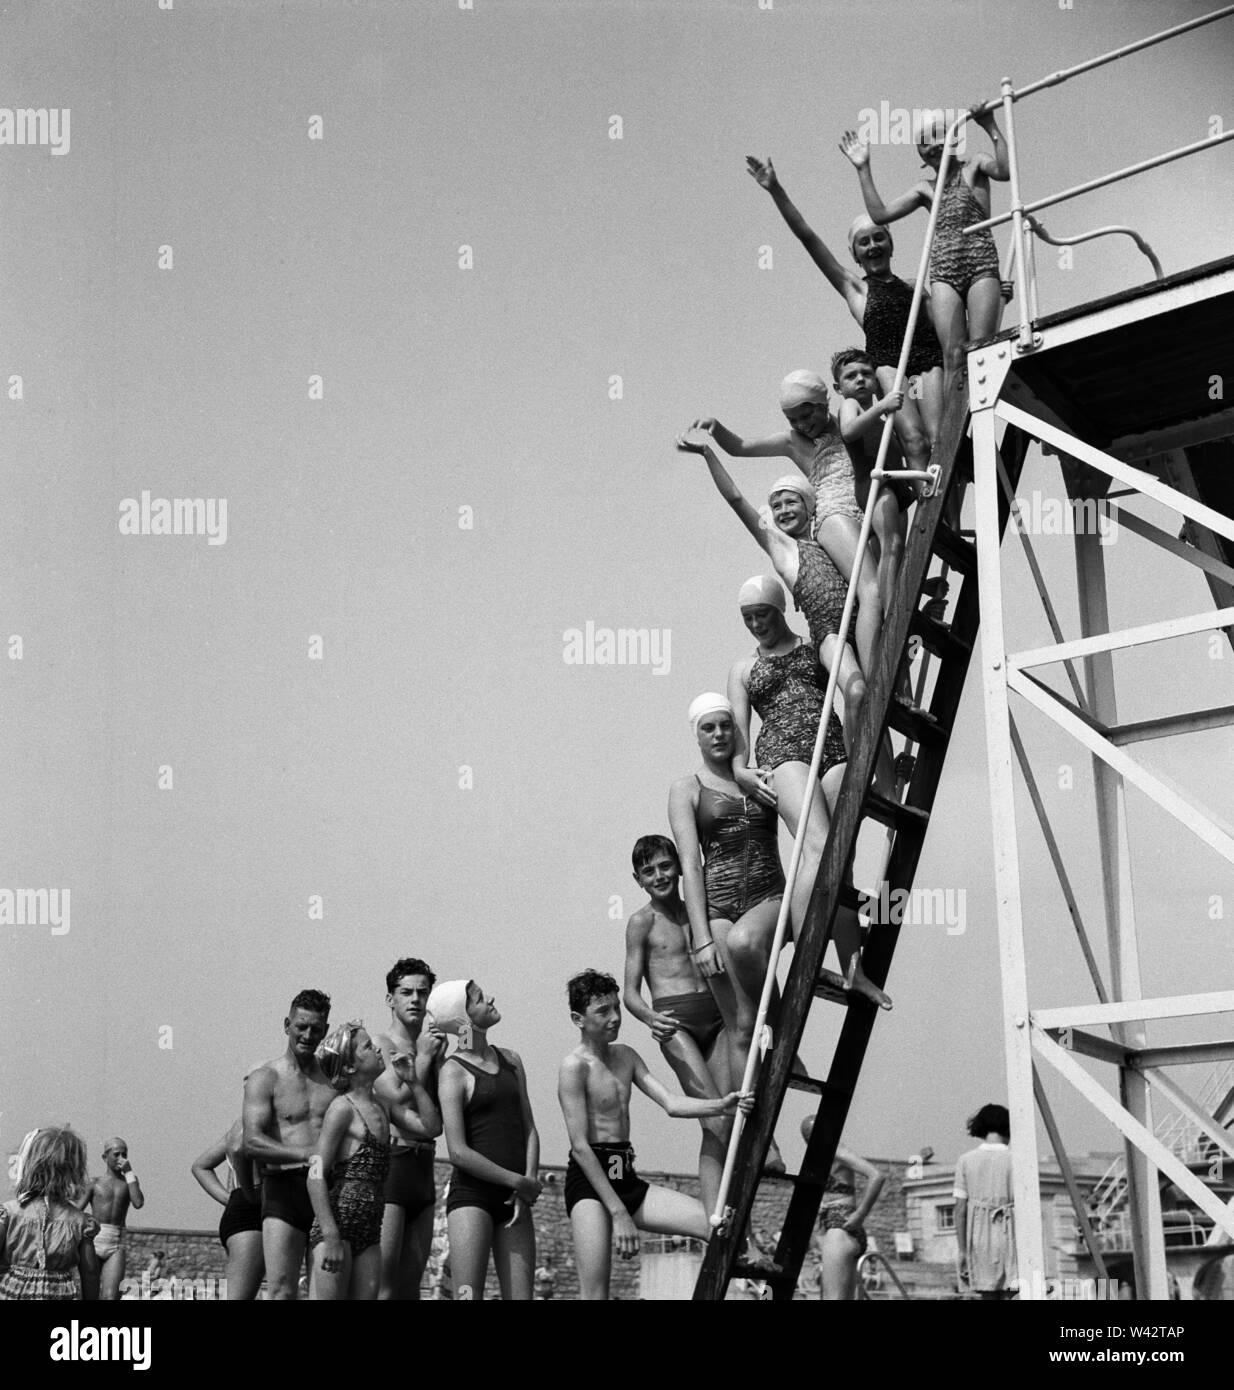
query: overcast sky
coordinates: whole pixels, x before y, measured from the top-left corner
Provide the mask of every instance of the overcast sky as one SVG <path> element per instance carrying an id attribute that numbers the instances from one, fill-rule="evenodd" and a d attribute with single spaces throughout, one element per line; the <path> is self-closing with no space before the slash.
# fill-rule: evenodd
<path id="1" fill-rule="evenodd" d="M 566 1161 L 555 1070 L 573 1042 L 563 982 L 586 965 L 621 973 L 623 920 L 639 904 L 628 856 L 637 835 L 666 829 L 668 784 L 699 762 L 684 713 L 751 645 L 735 605 L 739 583 L 767 565 L 673 436 L 703 413 L 746 433 L 775 429 L 777 382 L 861 336 L 744 169 L 745 154 L 772 155 L 785 186 L 824 238 L 838 248 L 861 199 L 836 140 L 864 109 L 958 106 L 995 94 L 1003 73 L 1025 82 L 1212 8 L 1163 0 L 923 0 L 916 4 L 624 0 L 238 3 L 123 3 L 5 4 L 0 101 L 72 112 L 68 150 L 0 145 L 0 277 L 4 316 L 2 424 L 7 477 L 0 546 L 4 886 L 71 888 L 71 930 L 0 927 L 0 1150 L 38 1123 L 72 1121 L 91 1144 L 121 1133 L 149 1196 L 142 1224 L 210 1226 L 218 1212 L 189 1179 L 189 1161 L 238 1114 L 242 1073 L 280 1050 L 287 1001 L 305 985 L 330 992 L 337 1016 L 383 1021 L 384 970 L 403 953 L 493 989 L 505 1017 L 492 1039 L 523 1054 L 547 1163 Z M 917 882 L 965 893 L 965 930 L 906 928 L 889 981 L 897 1009 L 877 1027 L 845 1142 L 877 1157 L 961 1150 L 965 1115 L 1005 1093 L 982 708 L 971 678 Z M 1017 113 L 1024 190 L 1036 197 L 1208 134 L 1228 99 L 1234 28 L 1227 21 L 1033 99 Z M 1229 977 L 1230 868 L 1131 790 L 1128 798 L 1146 993 L 1216 988 Z M 1234 210 L 1228 146 L 1050 211 L 1057 234 L 1129 221 L 1174 272 L 1228 253 Z M 1197 636 L 1117 659 L 1125 719 L 1229 702 L 1234 654 Z M 1089 759 L 1029 711 L 1019 716 L 1094 933 L 1101 934 Z M 1073 1003 L 1090 997 L 1059 893 L 1024 797 L 1019 803 L 1034 1002 Z M 1107 550 L 1115 624 L 1146 622 L 1210 605 L 1204 582 L 1123 534 Z M 1059 309 L 1145 280 L 1149 267 L 1128 241 L 1040 257 L 1042 309 Z M 1144 758 L 1232 817 L 1231 738 L 1222 731 L 1142 747 Z M 121 534 L 121 506 L 142 496 L 226 500 L 227 538 Z M 668 634 L 663 668 L 566 664 L 564 634 L 587 624 Z M 634 1136 L 642 1166 L 690 1169 L 697 1132 L 635 1101 Z M 1005 547 L 1013 643 L 1049 638 L 1017 542 Z M 1035 538 L 1069 635 L 1078 633 L 1070 541 Z M 1114 1135 L 1049 1083 L 1073 1149 L 1112 1148 Z M 881 146 L 872 157 L 881 192 L 907 189 L 920 170 L 911 146 Z M 897 225 L 896 268 L 912 275 L 926 220 Z M 733 465 L 755 499 L 787 465 L 766 459 Z M 1058 467 L 1033 453 L 1023 488 L 1058 495 Z M 811 1022 L 803 1055 L 820 1071 L 836 1017 Z M 780 1131 L 791 1160 L 805 1099 L 791 1096 Z M 625 1037 L 664 1071 L 646 1030 L 628 1023 Z M 1225 894 L 1227 920 L 1210 920 L 1209 897 Z"/>

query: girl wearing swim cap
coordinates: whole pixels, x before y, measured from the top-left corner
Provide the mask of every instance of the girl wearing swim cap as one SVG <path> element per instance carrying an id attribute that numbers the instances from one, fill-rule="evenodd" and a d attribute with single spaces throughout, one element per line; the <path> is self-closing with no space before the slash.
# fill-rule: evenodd
<path id="1" fill-rule="evenodd" d="M 774 810 L 757 798 L 746 795 L 731 776 L 736 740 L 732 706 L 724 695 L 710 691 L 693 701 L 687 716 L 703 760 L 699 772 L 677 779 L 670 788 L 669 819 L 682 870 L 682 893 L 689 920 L 688 934 L 692 957 L 712 991 L 725 1023 L 730 1081 L 744 1074 L 784 887 L 777 842 L 777 820 Z M 783 1160 L 773 1146 L 767 1165 L 771 1171 L 784 1172 Z M 724 1086 L 722 1071 L 715 1081 Z"/>
<path id="2" fill-rule="evenodd" d="M 727 453 L 744 457 L 788 457 L 809 480 L 811 517 L 805 533 L 822 547 L 831 563 L 848 582 L 857 564 L 857 550 L 864 515 L 856 500 L 852 460 L 836 419 L 830 414 L 827 384 L 816 373 L 800 370 L 788 374 L 780 385 L 780 405 L 790 428 L 762 439 L 743 440 L 709 416 L 696 420 L 690 429 L 707 431 Z M 862 672 L 872 671 L 882 624 L 875 546 L 870 546 L 860 561 L 857 588 L 858 607 L 854 616 L 853 639 Z M 685 445 L 699 453 L 700 446 Z"/>
<path id="3" fill-rule="evenodd" d="M 874 362 L 878 387 L 885 396 L 892 391 L 909 314 L 913 288 L 891 271 L 893 241 L 890 232 L 863 213 L 849 226 L 848 249 L 859 271 L 844 265 L 811 228 L 780 184 L 770 158 L 763 161 L 747 156 L 747 170 L 755 180 L 770 195 L 785 222 L 834 289 L 843 297 L 851 314 L 866 336 L 865 348 Z M 929 287 L 924 292 L 906 370 L 906 389 L 894 412 L 894 431 L 911 469 L 925 469 L 941 424 L 943 399 L 943 354 L 933 326 Z M 895 457 L 888 456 L 887 467 L 896 467 Z"/>
<path id="4" fill-rule="evenodd" d="M 732 765 L 733 780 L 747 794 L 776 809 L 790 834 L 795 836 L 810 791 L 809 770 L 825 696 L 826 678 L 814 647 L 787 626 L 785 592 L 776 580 L 763 574 L 746 581 L 737 597 L 743 621 L 758 644 L 753 653 L 737 661 L 730 670 L 727 688 L 738 735 Z M 830 821 L 844 776 L 846 754 L 840 725 L 831 715 L 820 772 L 822 796 L 815 787 L 791 907 L 792 925 L 801 928 L 825 847 Z M 861 928 L 855 913 L 849 908 L 840 908 L 834 930 L 835 945 L 846 979 L 851 969 L 851 987 L 883 1007 L 889 1007 L 888 997 L 865 977 L 860 965 Z M 749 765 L 751 708 L 760 716 L 761 725 L 754 751 L 754 765 Z"/>
<path id="5" fill-rule="evenodd" d="M 984 339 L 997 332 L 1003 306 L 997 249 L 989 230 L 965 237 L 962 228 L 990 217 L 990 180 L 1008 181 L 1010 161 L 992 110 L 972 118 L 985 130 L 994 147 L 994 154 L 982 154 L 970 161 L 953 155 L 940 202 L 930 264 L 932 313 L 944 357 L 944 396 L 964 369 L 964 341 Z M 845 131 L 839 148 L 856 168 L 867 213 L 873 222 L 883 227 L 920 209 L 931 210 L 947 131 L 947 120 L 941 111 L 927 113 L 919 125 L 917 149 L 929 173 L 909 190 L 885 204 L 873 183 L 868 146 L 851 130 Z"/>
<path id="6" fill-rule="evenodd" d="M 825 669 L 838 662 L 838 689 L 843 699 L 843 720 L 847 744 L 851 747 L 856 734 L 858 714 L 866 692 L 866 681 L 850 642 L 840 645 L 838 634 L 847 588 L 826 552 L 809 534 L 815 499 L 811 483 L 798 475 L 788 475 L 774 483 L 769 498 L 770 519 L 767 523 L 745 498 L 709 444 L 696 442 L 682 435 L 675 443 L 679 451 L 700 454 L 706 461 L 714 484 L 760 547 L 768 554 L 777 574 L 808 621 L 811 643 Z M 881 749 L 875 777 L 879 787 L 895 788 L 889 750 Z M 860 596 L 854 623 L 860 626 L 866 599 Z M 877 578 L 871 563 L 875 586 L 872 603 L 878 609 Z"/>

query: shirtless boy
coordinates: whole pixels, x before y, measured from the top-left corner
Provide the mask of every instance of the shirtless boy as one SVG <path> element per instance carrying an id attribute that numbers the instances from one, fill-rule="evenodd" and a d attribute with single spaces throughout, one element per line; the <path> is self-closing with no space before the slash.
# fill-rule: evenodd
<path id="1" fill-rule="evenodd" d="M 246 1156 L 264 1165 L 265 1173 L 262 1188 L 262 1230 L 268 1297 L 273 1300 L 296 1300 L 299 1276 L 314 1215 L 307 1188 L 309 1161 L 318 1142 L 324 1114 L 337 1094 L 317 1061 L 316 1050 L 326 1033 L 331 999 L 317 990 L 302 990 L 292 1001 L 283 1028 L 289 1044 L 281 1056 L 255 1069 L 244 1082 L 243 1145 Z"/>
<path id="2" fill-rule="evenodd" d="M 392 1153 L 386 1189 L 381 1244 L 381 1278 L 379 1300 L 420 1300 L 420 1285 L 431 1247 L 436 1195 L 434 1176 L 435 1144 L 401 1129 L 394 1112 L 391 1116 Z M 395 1054 L 413 1055 L 417 1077 L 433 1106 L 420 1116 L 432 1132 L 441 1133 L 441 1117 L 436 1105 L 435 1060 L 445 1052 L 446 1037 L 436 1029 L 424 1027 L 428 996 L 437 980 L 434 973 L 424 961 L 410 957 L 399 959 L 386 975 L 386 1002 L 391 1011 L 389 1027 L 373 1039 L 388 1065 L 374 1088 L 375 1094 L 403 1105 L 415 1107 L 410 1086 L 400 1080 L 391 1064 Z"/>
<path id="3" fill-rule="evenodd" d="M 105 1172 L 92 1180 L 88 1202 L 93 1216 L 101 1225 L 94 1241 L 94 1248 L 100 1264 L 98 1297 L 100 1301 L 119 1301 L 126 1268 L 125 1225 L 129 1208 L 140 1209 L 144 1204 L 144 1194 L 129 1162 L 126 1142 L 119 1137 L 109 1140 L 102 1150 Z"/>
<path id="4" fill-rule="evenodd" d="M 709 1239 L 709 1220 L 699 1200 L 671 1189 L 646 1183 L 635 1173 L 630 1139 L 629 1099 L 634 1085 L 674 1118 L 696 1118 L 733 1113 L 738 1105 L 749 1114 L 754 1100 L 734 1092 L 712 1099 L 673 1096 L 650 1072 L 634 1049 L 615 1042 L 622 1018 L 618 987 L 613 977 L 588 969 L 568 981 L 571 1019 L 580 1030 L 580 1044 L 563 1061 L 559 1075 L 559 1098 L 571 1145 L 565 1181 L 565 1202 L 571 1220 L 581 1300 L 607 1300 L 613 1240 L 623 1259 L 639 1252 L 639 1230 Z"/>
<path id="5" fill-rule="evenodd" d="M 679 890 L 681 868 L 673 840 L 661 835 L 647 835 L 636 841 L 632 856 L 635 881 L 649 894 L 649 901 L 629 918 L 626 929 L 626 952 L 623 1002 L 628 1014 L 647 1025 L 687 1097 L 714 1099 L 727 1092 L 730 1082 L 729 1049 L 723 1036 L 723 1021 L 716 1001 L 694 964 L 687 942 L 688 915 Z M 712 1210 L 719 1191 L 730 1126 L 722 1116 L 701 1118 L 702 1138 L 699 1159 L 700 1192 L 705 1210 Z M 641 993 L 644 978 L 651 995 L 650 1008 Z M 716 983 L 729 987 L 722 975 Z"/>

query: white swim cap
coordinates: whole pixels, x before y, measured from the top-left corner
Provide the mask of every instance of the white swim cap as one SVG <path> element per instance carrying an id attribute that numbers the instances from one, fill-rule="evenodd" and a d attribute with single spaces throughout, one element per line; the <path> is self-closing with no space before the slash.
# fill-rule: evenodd
<path id="1" fill-rule="evenodd" d="M 705 692 L 696 698 L 689 707 L 688 717 L 692 730 L 696 733 L 700 722 L 706 714 L 724 711 L 732 716 L 734 712 L 732 704 L 725 696 L 715 692 Z"/>
<path id="2" fill-rule="evenodd" d="M 467 1012 L 467 992 L 471 981 L 464 979 L 447 981 L 436 985 L 429 995 L 426 1012 L 427 1022 L 444 1033 L 457 1035 L 465 1028 L 469 1028 L 471 1022 Z"/>
<path id="3" fill-rule="evenodd" d="M 781 476 L 772 486 L 768 494 L 769 502 L 778 492 L 789 491 L 795 492 L 803 498 L 808 512 L 813 513 L 816 505 L 816 493 L 811 483 L 805 478 L 798 474 Z"/>
<path id="4" fill-rule="evenodd" d="M 781 383 L 779 395 L 779 403 L 782 410 L 786 411 L 810 402 L 826 405 L 829 399 L 827 385 L 819 375 L 810 371 L 798 370 L 788 374 Z"/>
<path id="5" fill-rule="evenodd" d="M 743 609 L 752 607 L 773 606 L 782 613 L 786 612 L 787 602 L 783 587 L 776 579 L 765 575 L 758 575 L 750 578 L 741 587 L 738 598 L 739 607 Z"/>

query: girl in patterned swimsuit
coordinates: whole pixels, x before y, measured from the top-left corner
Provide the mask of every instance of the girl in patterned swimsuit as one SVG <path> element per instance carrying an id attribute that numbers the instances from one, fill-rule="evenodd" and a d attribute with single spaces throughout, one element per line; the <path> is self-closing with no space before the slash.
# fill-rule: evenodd
<path id="1" fill-rule="evenodd" d="M 817 541 L 846 582 L 852 578 L 864 513 L 856 502 L 851 458 L 836 421 L 829 412 L 827 384 L 816 373 L 795 371 L 784 378 L 780 390 L 780 404 L 790 428 L 762 439 L 743 440 L 710 416 L 695 421 L 691 428 L 707 431 L 725 452 L 738 457 L 789 457 L 811 482 L 814 504 L 813 528 L 806 533 Z M 857 588 L 858 608 L 854 617 L 853 636 L 861 671 L 868 674 L 873 667 L 882 625 L 876 558 L 869 548 L 861 559 Z"/>
<path id="2" fill-rule="evenodd" d="M 956 156 L 951 160 L 940 206 L 931 258 L 931 297 L 934 322 L 942 348 L 946 388 L 962 371 L 965 340 L 983 340 L 998 331 L 1002 302 L 997 250 L 988 229 L 970 236 L 962 235 L 963 228 L 990 216 L 990 180 L 1006 181 L 1009 177 L 1008 157 L 992 111 L 972 118 L 985 130 L 995 147 L 993 155 L 983 154 L 970 162 Z M 898 197 L 885 204 L 875 188 L 870 168 L 868 147 L 851 130 L 845 131 L 840 148 L 856 169 L 869 218 L 880 227 L 904 217 L 918 208 L 931 208 L 947 129 L 945 116 L 936 110 L 923 119 L 918 135 L 918 153 L 932 174 Z"/>
<path id="3" fill-rule="evenodd" d="M 840 648 L 839 629 L 847 589 L 823 547 L 810 538 L 811 518 L 816 506 L 814 488 L 805 479 L 791 475 L 775 482 L 769 497 L 769 508 L 774 525 L 767 523 L 742 494 L 710 446 L 681 437 L 675 442 L 678 450 L 703 455 L 715 485 L 761 548 L 769 555 L 778 575 L 806 617 L 812 643 L 823 666 L 829 670 L 838 662 L 838 689 L 844 703 L 842 719 L 849 749 L 856 733 L 859 710 L 865 697 L 866 681 L 849 641 Z M 884 741 L 875 769 L 875 784 L 893 793 L 895 784 L 889 748 Z M 873 606 L 878 607 L 877 575 L 867 554 L 874 580 Z M 855 627 L 860 630 L 864 597 L 855 614 Z M 710 425 L 727 435 L 715 421 L 702 421 L 698 427 Z"/>
<path id="4" fill-rule="evenodd" d="M 857 1154 L 838 1146 L 820 1208 L 821 1235 L 817 1238 L 820 1257 L 820 1299 L 826 1301 L 852 1301 L 856 1296 L 858 1261 L 869 1245 L 864 1222 L 877 1200 L 884 1182 L 884 1175 L 878 1168 Z M 815 1118 L 810 1116 L 801 1123 L 802 1136 L 809 1143 Z M 856 1178 L 859 1173 L 867 1180 L 859 1202 L 856 1193 Z"/>
<path id="5" fill-rule="evenodd" d="M 880 392 L 891 392 L 907 323 L 912 288 L 891 272 L 892 236 L 865 215 L 855 220 L 849 230 L 849 250 L 861 273 L 843 265 L 804 219 L 779 182 L 771 161 L 747 157 L 748 172 L 769 194 L 786 223 L 833 288 L 844 298 L 851 314 L 866 334 L 866 349 L 874 360 Z M 906 371 L 907 389 L 894 417 L 895 436 L 911 469 L 925 469 L 942 421 L 942 352 L 933 326 L 931 301 L 928 288 L 922 301 Z M 893 439 L 886 467 L 898 467 L 899 452 Z"/>
<path id="6" fill-rule="evenodd" d="M 386 1106 L 397 1110 L 399 1125 L 417 1132 L 421 1123 L 416 1110 L 377 1098 L 372 1089 L 385 1068 L 385 1061 L 363 1025 L 353 1021 L 335 1028 L 322 1042 L 317 1053 L 323 1071 L 341 1093 L 331 1104 L 324 1115 L 320 1137 L 310 1164 L 307 1187 L 316 1217 L 309 1235 L 312 1263 L 309 1300 L 376 1300 L 380 1281 L 380 1239 L 390 1155 L 390 1125 Z M 391 1064 L 396 1075 L 411 1088 L 414 1099 L 420 1100 L 413 1059 L 398 1053 Z"/>
<path id="7" fill-rule="evenodd" d="M 755 576 L 744 584 L 737 598 L 744 623 L 759 644 L 753 654 L 733 664 L 727 684 L 740 740 L 732 762 L 734 779 L 746 794 L 777 810 L 789 833 L 795 836 L 806 797 L 810 765 L 825 694 L 826 678 L 813 645 L 797 636 L 786 624 L 786 598 L 781 584 L 768 576 Z M 792 923 L 799 928 L 804 919 L 845 770 L 846 753 L 840 726 L 833 713 L 830 719 L 821 768 L 821 796 L 814 794 L 792 904 Z M 841 907 L 834 928 L 835 947 L 846 977 L 852 974 L 852 988 L 883 1001 L 865 977 L 860 964 L 861 927 L 853 909 Z M 756 766 L 748 766 L 751 705 L 762 721 L 754 751 Z"/>

